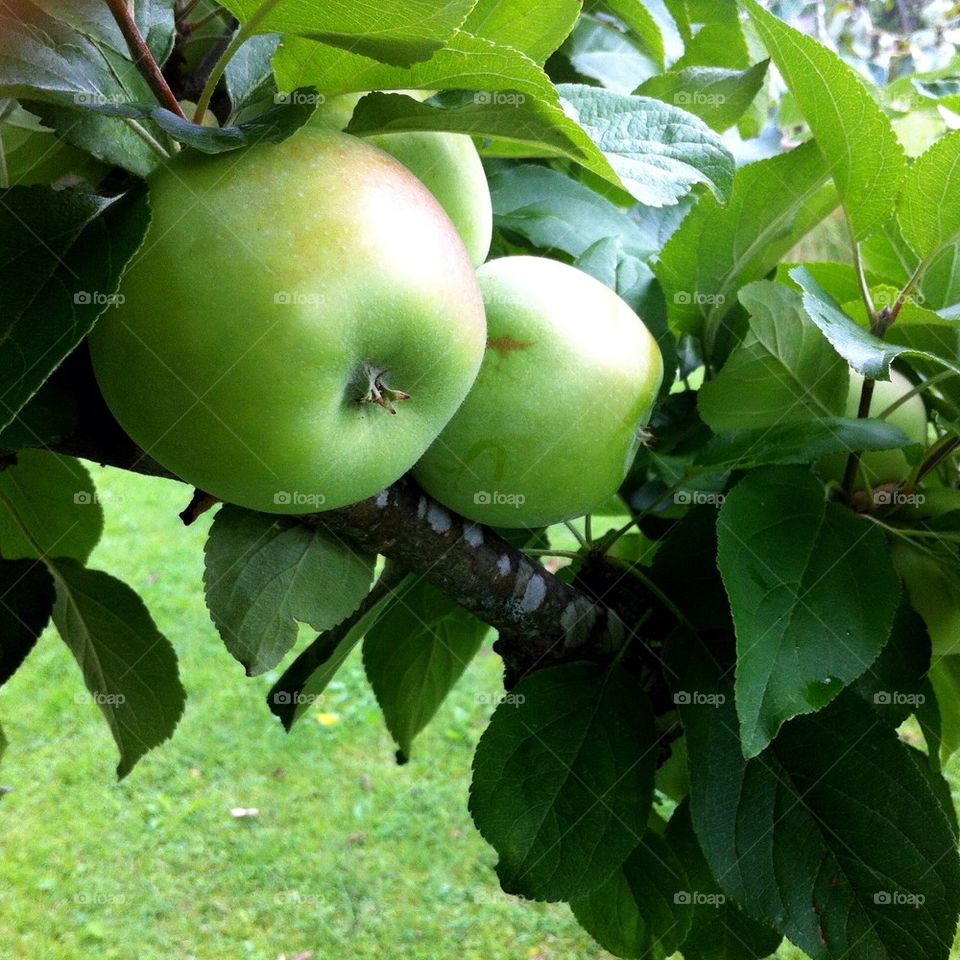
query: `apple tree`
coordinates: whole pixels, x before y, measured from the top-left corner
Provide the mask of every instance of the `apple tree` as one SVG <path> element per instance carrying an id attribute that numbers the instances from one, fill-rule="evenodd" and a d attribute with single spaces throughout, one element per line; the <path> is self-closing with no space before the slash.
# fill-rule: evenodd
<path id="1" fill-rule="evenodd" d="M 280 671 L 265 705 L 289 731 L 358 647 L 401 762 L 416 758 L 415 740 L 489 637 L 503 662 L 504 692 L 476 749 L 468 803 L 478 830 L 498 853 L 497 880 L 510 895 L 564 903 L 601 946 L 618 957 L 768 958 L 785 938 L 817 960 L 948 958 L 960 909 L 957 815 L 943 771 L 960 740 L 960 69 L 941 5 L 823 4 L 745 0 L 404 0 L 378 5 L 300 0 L 8 0 L 0 16 L 0 684 L 22 668 L 49 622 L 72 652 L 117 744 L 120 777 L 174 733 L 185 702 L 173 646 L 130 586 L 86 564 L 100 533 L 101 511 L 86 460 L 183 484 L 185 524 L 214 509 L 201 589 L 223 643 L 251 676 Z M 298 623 L 310 625 L 317 639 L 296 650 Z"/>

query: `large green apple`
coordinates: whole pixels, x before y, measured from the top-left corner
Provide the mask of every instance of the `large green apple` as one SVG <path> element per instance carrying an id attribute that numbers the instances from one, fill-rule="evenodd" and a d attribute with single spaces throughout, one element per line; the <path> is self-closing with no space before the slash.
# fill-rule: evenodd
<path id="1" fill-rule="evenodd" d="M 427 131 L 378 134 L 365 138 L 396 158 L 422 181 L 444 208 L 459 232 L 475 266 L 482 264 L 488 255 L 492 237 L 492 202 L 483 166 L 471 137 L 463 134 Z M 311 120 L 312 125 L 342 130 L 346 127 L 358 102 L 366 94 L 354 93 L 331 98 L 322 103 Z M 430 96 L 432 91 L 403 90 L 394 92 L 422 100 Z"/>
<path id="2" fill-rule="evenodd" d="M 858 489 L 865 487 L 864 476 L 872 488 L 883 484 L 898 483 L 906 478 L 911 468 L 902 449 L 866 452 L 862 457 L 856 485 Z M 927 440 L 927 413 L 920 395 L 915 395 L 898 407 L 886 418 L 886 422 L 898 427 L 916 444 L 925 444 Z M 897 370 L 891 370 L 891 379 L 887 381 L 876 380 L 870 408 L 870 415 L 875 417 L 914 388 L 913 384 Z M 864 378 L 851 369 L 849 388 L 844 415 L 851 418 L 857 417 Z M 841 483 L 847 462 L 847 455 L 834 455 L 821 461 L 819 469 L 821 476 Z"/>
<path id="3" fill-rule="evenodd" d="M 482 361 L 485 339 L 483 302 L 470 259 L 447 215 L 422 184 L 393 158 L 358 139 L 329 131 L 305 128 L 286 141 L 217 156 L 188 155 L 165 166 L 151 177 L 152 222 L 142 249 L 122 280 L 119 303 L 104 314 L 90 338 L 94 365 L 105 398 L 121 424 L 150 455 L 181 478 L 222 499 L 265 512 L 294 513 L 333 508 L 376 494 L 414 464 L 464 399 Z"/>
<path id="4" fill-rule="evenodd" d="M 624 301 L 597 280 L 575 268 L 547 259 L 518 255 L 492 261 L 477 270 L 487 310 L 488 342 L 479 376 L 467 399 L 414 470 L 415 477 L 435 499 L 476 521 L 508 527 L 535 527 L 583 514 L 603 503 L 620 486 L 635 455 L 663 375 L 662 356 L 649 330 Z"/>

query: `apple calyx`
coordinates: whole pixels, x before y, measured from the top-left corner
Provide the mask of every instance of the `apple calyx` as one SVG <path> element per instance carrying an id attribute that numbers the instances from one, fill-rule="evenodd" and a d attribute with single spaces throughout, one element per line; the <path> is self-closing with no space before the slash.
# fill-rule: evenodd
<path id="1" fill-rule="evenodd" d="M 397 413 L 395 403 L 410 399 L 410 394 L 400 390 L 393 389 L 384 383 L 383 378 L 389 371 L 385 369 L 379 369 L 366 363 L 362 372 L 362 379 L 365 383 L 366 391 L 358 399 L 358 403 L 373 403 L 379 405 L 394 415 Z"/>

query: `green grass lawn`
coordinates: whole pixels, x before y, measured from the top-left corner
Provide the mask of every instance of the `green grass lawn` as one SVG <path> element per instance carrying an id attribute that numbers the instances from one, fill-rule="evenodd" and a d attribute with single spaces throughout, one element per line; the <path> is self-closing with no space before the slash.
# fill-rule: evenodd
<path id="1" fill-rule="evenodd" d="M 114 780 L 116 753 L 97 707 L 82 702 L 85 691 L 77 665 L 54 633 L 47 632 L 21 672 L 0 691 L 0 715 L 11 745 L 0 766 L 0 782 L 14 789 L 0 801 L 5 830 L 0 867 L 0 957 L 46 960 L 188 960 L 275 960 L 315 950 L 315 958 L 523 958 L 533 960 L 605 958 L 562 905 L 522 903 L 500 893 L 493 870 L 496 857 L 475 831 L 466 808 L 471 754 L 500 688 L 499 659 L 484 649 L 419 742 L 410 765 L 398 767 L 358 657 L 353 658 L 316 708 L 287 736 L 267 709 L 263 699 L 275 675 L 250 680 L 222 646 L 207 616 L 201 593 L 202 549 L 209 516 L 186 530 L 176 516 L 185 504 L 183 486 L 111 471 L 94 471 L 105 506 L 107 530 L 90 563 L 125 579 L 144 596 L 155 618 L 177 649 L 188 697 L 186 713 L 172 741 L 149 754 L 122 784 Z M 257 808 L 257 817 L 235 818 L 232 808 Z"/>

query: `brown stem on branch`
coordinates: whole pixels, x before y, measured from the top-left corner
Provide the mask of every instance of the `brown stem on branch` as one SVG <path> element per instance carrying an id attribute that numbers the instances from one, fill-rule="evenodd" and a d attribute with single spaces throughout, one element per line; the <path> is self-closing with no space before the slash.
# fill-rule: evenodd
<path id="1" fill-rule="evenodd" d="M 157 63 L 138 28 L 126 0 L 105 0 L 125 39 L 133 62 L 150 86 L 159 102 L 180 117 L 187 119 L 180 105 L 167 83 Z"/>
<path id="2" fill-rule="evenodd" d="M 221 500 L 197 488 L 195 489 L 189 505 L 178 515 L 186 527 L 195 522 L 201 515 L 214 507 Z"/>

